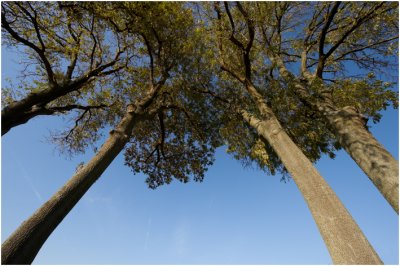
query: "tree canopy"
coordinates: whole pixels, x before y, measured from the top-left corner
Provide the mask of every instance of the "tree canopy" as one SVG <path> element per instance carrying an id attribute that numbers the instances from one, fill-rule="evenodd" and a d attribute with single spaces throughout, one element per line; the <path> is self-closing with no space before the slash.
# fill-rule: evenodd
<path id="1" fill-rule="evenodd" d="M 31 65 L 23 74 L 22 81 L 30 84 L 21 90 L 4 89 L 2 97 L 5 111 L 16 102 L 23 100 L 38 92 L 51 90 L 60 91 L 67 86 L 72 90 L 61 96 L 45 101 L 41 99 L 34 106 L 56 113 L 77 109 L 75 113 L 66 117 L 71 122 L 71 127 L 52 133 L 51 139 L 60 146 L 61 151 L 71 155 L 85 151 L 89 147 L 98 150 L 98 142 L 105 133 L 104 129 L 114 128 L 125 112 L 125 106 L 145 98 L 151 88 L 159 85 L 160 89 L 152 97 L 151 105 L 145 107 L 145 111 L 150 118 L 139 125 L 126 152 L 126 164 L 132 167 L 134 172 L 143 171 L 152 177 L 147 181 L 151 187 L 170 182 L 173 176 L 186 183 L 191 174 L 199 181 L 203 179 L 205 167 L 213 162 L 212 149 L 217 146 L 215 118 L 209 111 L 214 110 L 205 96 L 192 94 L 191 88 L 199 85 L 198 79 L 207 83 L 212 74 L 201 60 L 201 53 L 207 48 L 194 45 L 200 43 L 201 37 L 195 30 L 191 10 L 178 3 L 136 3 L 126 2 L 105 4 L 89 3 L 4 3 L 2 15 L 7 18 L 3 23 L 3 33 L 6 45 L 14 45 L 23 46 L 27 55 L 35 69 L 35 73 L 31 73 Z M 53 90 L 52 82 L 56 86 Z"/>
<path id="2" fill-rule="evenodd" d="M 205 34 L 211 34 L 207 40 L 213 48 L 214 58 L 211 62 L 220 66 L 220 71 L 214 71 L 220 82 L 218 90 L 227 90 L 235 98 L 240 97 L 239 106 L 259 117 L 263 116 L 262 111 L 255 102 L 265 101 L 293 140 L 312 161 L 318 160 L 321 153 L 326 153 L 333 158 L 335 150 L 344 148 L 377 187 L 394 209 L 398 211 L 397 189 L 398 163 L 374 137 L 368 130 L 368 119 L 378 123 L 381 116 L 380 111 L 391 105 L 396 109 L 398 105 L 398 93 L 391 89 L 394 83 L 381 78 L 384 74 L 397 66 L 398 10 L 398 3 L 318 3 L 276 2 L 272 3 L 226 2 L 222 3 L 205 3 L 198 9 L 206 27 Z M 232 126 L 233 131 L 223 131 L 225 137 L 231 140 L 231 146 L 228 150 L 236 153 L 236 158 L 242 158 L 246 161 L 253 156 L 252 147 L 259 147 L 261 142 L 255 137 L 251 138 L 235 137 L 235 133 L 244 125 Z M 282 169 L 272 153 L 264 158 L 270 158 L 270 169 Z M 233 91 L 242 84 L 248 86 L 249 82 L 254 87 L 253 91 Z M 251 99 L 246 105 L 245 97 L 254 98 L 252 103 Z M 245 143 L 248 139 L 254 143 Z"/>
<path id="3" fill-rule="evenodd" d="M 225 68 L 245 76 L 248 71 L 259 92 L 266 100 L 292 139 L 313 162 L 326 152 L 331 158 L 341 146 L 329 129 L 328 124 L 313 105 L 328 93 L 337 107 L 353 106 L 366 118 L 378 123 L 380 116 L 379 112 L 391 103 L 397 107 L 397 96 L 390 88 L 393 83 L 377 79 L 375 71 L 396 65 L 388 56 L 397 54 L 397 32 L 396 3 L 279 3 L 242 3 L 238 9 L 236 3 L 224 3 L 221 7 L 225 13 L 219 21 L 212 4 L 144 3 L 110 3 L 106 4 L 88 3 L 3 3 L 3 41 L 6 45 L 22 47 L 27 56 L 26 69 L 22 75 L 20 87 L 2 89 L 3 113 L 17 103 L 30 98 L 37 93 L 55 91 L 54 86 L 64 94 L 34 101 L 24 113 L 55 114 L 76 110 L 69 118 L 73 125 L 70 129 L 54 133 L 53 138 L 67 153 L 84 152 L 87 147 L 94 145 L 104 133 L 100 129 L 115 126 L 126 105 L 145 95 L 149 80 L 155 83 L 161 80 L 163 74 L 170 76 L 161 93 L 163 100 L 177 99 L 179 92 L 188 100 L 185 107 L 177 105 L 162 112 L 163 119 L 174 112 L 187 119 L 198 97 L 202 98 L 206 107 L 228 108 L 226 112 L 212 110 L 223 122 L 218 130 L 222 141 L 229 145 L 227 150 L 247 165 L 253 161 L 264 170 L 273 174 L 277 171 L 287 173 L 268 143 L 238 119 L 234 108 L 239 107 L 259 115 L 249 95 L 241 90 L 237 79 L 230 77 Z M 299 73 L 298 81 L 302 82 L 314 72 L 321 72 L 325 74 L 322 87 L 319 80 L 312 79 L 305 90 L 299 90 L 293 78 Z M 194 119 L 204 126 L 211 117 L 202 109 Z M 159 146 L 147 144 L 147 150 L 155 156 L 161 152 Z M 351 61 L 361 69 L 356 75 L 349 74 Z M 249 54 L 247 63 L 242 60 L 242 53 L 248 49 Z M 282 72 L 282 65 L 286 73 L 291 70 L 290 79 Z M 162 123 L 155 121 L 152 126 L 165 127 Z M 139 165 L 130 163 L 138 169 Z M 133 153 L 127 160 L 132 160 Z M 180 89 L 175 88 L 174 81 Z"/>
<path id="4" fill-rule="evenodd" d="M 68 155 L 85 152 L 89 147 L 94 149 L 96 155 L 80 169 L 63 188 L 36 213 L 5 243 L 6 261 L 19 262 L 19 255 L 13 249 L 15 240 L 22 251 L 30 254 L 21 263 L 32 259 L 50 234 L 119 153 L 124 150 L 125 163 L 135 173 L 147 174 L 146 184 L 151 188 L 170 183 L 174 178 L 185 183 L 191 178 L 201 182 L 212 161 L 215 149 L 222 145 L 246 165 L 254 164 L 269 174 L 281 173 L 285 179 L 291 174 L 308 204 L 335 263 L 380 263 L 379 258 L 343 205 L 312 164 L 325 154 L 333 158 L 338 149 L 344 148 L 367 175 L 391 205 L 398 213 L 398 161 L 368 132 L 368 119 L 378 123 L 381 116 L 379 112 L 391 105 L 398 107 L 397 93 L 390 89 L 395 83 L 391 77 L 382 78 L 385 72 L 397 66 L 398 42 L 398 2 L 217 2 L 191 3 L 169 2 L 3 2 L 2 7 L 2 32 L 4 44 L 22 52 L 26 59 L 19 86 L 2 89 L 2 134 L 40 115 L 69 114 L 62 116 L 70 121 L 68 126 L 52 133 L 51 140 Z M 35 236 L 24 238 L 28 244 L 21 244 L 20 236 L 44 231 L 43 236 L 34 241 Z M 358 252 L 350 253 L 344 244 L 352 241 Z M 47 228 L 36 222 L 42 218 L 53 223 Z M 40 242 L 30 251 L 28 241 Z M 323 205 L 313 194 L 328 202 Z M 99 143 L 107 135 L 106 142 Z"/>

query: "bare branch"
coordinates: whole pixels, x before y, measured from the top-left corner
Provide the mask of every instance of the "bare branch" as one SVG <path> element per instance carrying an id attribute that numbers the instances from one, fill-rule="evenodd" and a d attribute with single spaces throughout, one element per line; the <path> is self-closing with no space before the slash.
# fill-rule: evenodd
<path id="1" fill-rule="evenodd" d="M 65 138 L 63 139 L 68 140 L 71 135 L 79 125 L 79 121 L 81 121 L 89 110 L 85 110 L 79 117 L 75 122 L 75 125 L 74 126 L 65 137 Z"/>
<path id="2" fill-rule="evenodd" d="M 77 120 L 75 120 L 75 124 L 74 126 L 63 139 L 68 140 L 71 135 L 76 129 L 79 125 L 79 122 L 84 118 L 87 113 L 89 113 L 89 117 L 87 121 L 86 121 L 84 125 L 85 127 L 87 122 L 91 117 L 92 115 L 91 110 L 94 109 L 102 109 L 105 107 L 109 107 L 106 105 L 101 104 L 103 105 L 91 106 L 71 105 L 59 107 L 52 107 L 47 109 L 47 110 L 55 112 L 62 112 L 69 111 L 75 109 L 77 109 L 84 110 Z"/>

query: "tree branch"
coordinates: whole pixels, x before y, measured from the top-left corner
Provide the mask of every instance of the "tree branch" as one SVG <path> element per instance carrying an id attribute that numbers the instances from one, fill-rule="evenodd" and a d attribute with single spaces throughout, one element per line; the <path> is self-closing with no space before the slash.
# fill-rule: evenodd
<path id="1" fill-rule="evenodd" d="M 221 70 L 225 71 L 235 78 L 240 82 L 243 83 L 245 82 L 245 78 L 242 77 L 237 73 L 229 68 L 226 64 L 224 60 L 224 52 L 222 42 L 222 36 L 221 38 L 222 30 L 221 22 L 222 18 L 222 13 L 218 3 L 216 1 L 214 4 L 214 10 L 215 10 L 217 14 L 218 24 L 218 29 L 219 33 L 218 38 L 218 42 L 219 58 L 218 58 L 221 68 Z"/>
<path id="2" fill-rule="evenodd" d="M 160 123 L 161 137 L 159 144 L 160 146 L 161 153 L 164 159 L 165 159 L 164 147 L 165 137 L 166 134 L 165 133 L 164 116 L 163 112 L 161 109 L 158 113 L 159 123 Z"/>
<path id="3" fill-rule="evenodd" d="M 145 34 L 141 34 L 141 35 L 143 38 L 150 58 L 150 83 L 154 83 L 154 66 L 153 51 L 151 46 Z"/>
<path id="4" fill-rule="evenodd" d="M 34 13 L 34 16 L 31 15 L 29 11 L 22 6 L 22 3 L 16 2 L 15 3 L 30 19 L 35 29 L 36 35 L 38 39 L 41 46 L 41 51 L 44 52 L 45 50 L 45 46 L 43 41 L 41 37 L 40 31 L 38 26 L 37 17 L 37 13 L 34 9 L 29 2 L 26 2 Z"/>
<path id="5" fill-rule="evenodd" d="M 74 126 L 68 133 L 64 138 L 66 141 L 68 140 L 70 136 L 75 130 L 79 125 L 79 121 L 82 120 L 88 111 L 89 110 L 85 110 L 75 122 L 75 125 Z"/>
<path id="6" fill-rule="evenodd" d="M 244 9 L 240 2 L 236 2 L 238 8 L 241 13 L 244 17 L 246 21 L 247 29 L 248 27 L 249 40 L 246 46 L 244 55 L 245 75 L 248 80 L 251 80 L 251 70 L 250 51 L 251 49 L 253 44 L 255 33 L 254 24 L 252 20 Z"/>
<path id="7" fill-rule="evenodd" d="M 93 44 L 93 45 L 90 56 L 90 70 L 94 69 L 93 68 L 94 57 L 97 45 L 97 40 L 93 32 L 94 30 L 95 15 L 93 13 L 92 17 L 90 33 L 90 35 L 94 43 Z"/>
<path id="8" fill-rule="evenodd" d="M 169 109 L 175 109 L 181 111 L 185 116 L 193 128 L 194 128 L 201 139 L 204 140 L 206 139 L 203 134 L 201 130 L 198 129 L 198 127 L 192 119 L 190 115 L 187 110 L 183 107 L 174 104 L 170 104 L 166 106 L 164 106 L 164 108 Z"/>
<path id="9" fill-rule="evenodd" d="M 341 3 L 340 1 L 336 2 L 335 2 L 333 6 L 326 19 L 326 21 L 323 28 L 322 28 L 319 41 L 319 56 L 322 57 L 325 55 L 324 52 L 324 47 L 326 35 L 329 28 L 336 14 Z"/>
<path id="10" fill-rule="evenodd" d="M 72 82 L 70 86 L 75 87 L 83 85 L 86 82 L 92 77 L 98 76 L 102 75 L 103 76 L 107 73 L 111 74 L 117 71 L 118 67 L 117 69 L 104 72 L 102 71 L 116 64 L 119 60 L 120 55 L 125 51 L 123 49 L 122 51 L 118 51 L 114 59 L 108 63 L 100 66 L 94 69 L 89 71 L 89 72 L 77 79 Z M 77 89 L 72 89 L 75 90 Z"/>
<path id="11" fill-rule="evenodd" d="M 230 39 L 232 42 L 233 43 L 244 52 L 245 51 L 245 47 L 244 46 L 240 41 L 236 39 L 234 35 L 235 35 L 235 25 L 233 19 L 233 18 L 229 9 L 228 2 L 224 1 L 224 6 L 230 22 L 231 28 L 232 29 Z"/>
<path id="12" fill-rule="evenodd" d="M 57 86 L 57 82 L 54 78 L 54 74 L 51 66 L 43 50 L 28 40 L 20 36 L 17 32 L 12 29 L 6 18 L 5 13 L 6 12 L 4 6 L 3 6 L 1 14 L 1 24 L 4 29 L 17 41 L 29 47 L 35 51 L 38 55 L 42 61 L 45 67 L 46 72 L 48 77 L 48 80 L 51 86 Z"/>
<path id="13" fill-rule="evenodd" d="M 95 105 L 85 106 L 75 104 L 64 106 L 57 106 L 45 108 L 48 109 L 46 110 L 53 111 L 53 113 L 59 112 L 63 113 L 64 112 L 70 111 L 76 109 L 83 110 L 87 111 L 91 109 L 102 109 L 106 107 L 110 107 L 112 105 L 104 105 L 106 104 Z"/>
<path id="14" fill-rule="evenodd" d="M 316 72 L 316 76 L 322 79 L 322 75 L 326 57 L 330 56 L 328 54 L 325 58 L 324 49 L 325 40 L 327 33 L 327 32 L 336 14 L 341 3 L 339 0 L 337 3 L 336 1 L 334 5 L 332 8 L 327 17 L 326 22 L 321 32 L 319 42 L 319 60 Z"/>
<path id="15" fill-rule="evenodd" d="M 71 81 L 74 69 L 75 69 L 77 63 L 78 57 L 78 52 L 73 51 L 72 58 L 71 62 L 67 68 L 66 75 L 67 80 L 70 81 Z M 76 40 L 78 40 L 76 44 L 78 49 L 76 50 L 79 50 L 80 44 L 79 39 Z"/>
<path id="16" fill-rule="evenodd" d="M 364 50 L 371 48 L 375 46 L 389 42 L 395 40 L 399 38 L 399 36 L 396 36 L 391 38 L 383 40 L 382 40 L 378 42 L 368 45 L 358 48 L 348 51 L 340 55 L 336 58 L 333 60 L 335 61 L 343 59 L 345 56 L 351 54 L 363 51 Z"/>
<path id="17" fill-rule="evenodd" d="M 350 34 L 363 24 L 365 22 L 373 18 L 373 17 L 378 15 L 379 14 L 373 13 L 377 10 L 385 3 L 383 2 L 380 3 L 376 5 L 373 9 L 364 16 L 358 18 L 354 21 L 353 25 L 349 30 L 344 33 L 342 37 L 338 40 L 336 44 L 334 44 L 326 54 L 325 57 L 327 58 L 344 42 Z"/>

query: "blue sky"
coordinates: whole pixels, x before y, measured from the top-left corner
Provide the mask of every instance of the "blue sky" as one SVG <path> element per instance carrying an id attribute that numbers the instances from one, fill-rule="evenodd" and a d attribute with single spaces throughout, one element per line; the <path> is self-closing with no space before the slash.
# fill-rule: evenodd
<path id="1" fill-rule="evenodd" d="M 221 148 L 217 152 L 215 164 L 209 170 L 203 183 L 175 183 L 153 190 L 148 189 L 141 174 L 135 176 L 123 164 L 123 155 L 118 157 L 48 239 L 36 258 L 33 264 L 331 264 L 330 257 L 308 209 L 294 182 L 282 183 L 279 176 L 269 176 L 255 169 L 244 168 Z M 46 141 L 49 130 L 65 127 L 65 122 L 59 117 L 38 117 L 26 124 L 13 129 L 2 138 L 1 222 L 2 242 L 27 218 L 72 176 L 79 162 L 89 160 L 93 154 L 90 150 L 84 155 L 69 159 L 59 155 L 55 147 Z M 385 264 L 398 264 L 399 235 L 398 217 L 372 184 L 346 153 L 340 151 L 335 161 L 324 157 L 315 165 L 348 209 Z M 398 110 L 386 110 L 380 124 L 374 125 L 371 130 L 389 151 L 398 159 Z M 18 56 L 2 49 L 2 81 L 6 77 L 14 78 L 18 70 Z"/>

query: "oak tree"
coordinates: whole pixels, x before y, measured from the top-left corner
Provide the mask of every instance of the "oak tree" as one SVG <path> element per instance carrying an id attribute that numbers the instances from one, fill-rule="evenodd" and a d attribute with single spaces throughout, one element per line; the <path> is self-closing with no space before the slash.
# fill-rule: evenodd
<path id="1" fill-rule="evenodd" d="M 393 79 L 389 73 L 397 70 L 398 42 L 398 2 L 392 2 L 297 2 L 285 2 L 283 3 L 252 3 L 250 10 L 256 28 L 258 40 L 262 47 L 265 61 L 270 67 L 274 77 L 279 76 L 286 81 L 290 90 L 299 100 L 310 107 L 316 115 L 323 118 L 337 141 L 347 152 L 371 180 L 395 211 L 398 213 L 398 162 L 374 137 L 368 129 L 367 121 L 371 119 L 375 124 L 382 116 L 378 113 L 392 104 L 396 109 L 398 105 L 397 93 L 390 89 Z M 379 73 L 386 76 L 386 80 L 377 79 Z"/>
<path id="2" fill-rule="evenodd" d="M 81 12 L 77 15 L 69 9 L 63 8 L 62 4 L 57 4 L 46 2 L 3 2 L 1 11 L 2 37 L 3 44 L 19 51 L 22 55 L 21 63 L 24 69 L 18 86 L 2 88 L 2 135 L 6 134 L 11 128 L 27 122 L 36 116 L 45 115 L 61 114 L 74 110 L 80 113 L 86 113 L 107 107 L 107 103 L 97 104 L 89 104 L 87 98 L 97 91 L 101 90 L 104 85 L 117 80 L 121 70 L 125 68 L 131 59 L 127 54 L 129 48 L 118 36 L 108 29 L 107 24 L 97 18 L 92 14 Z"/>
<path id="3" fill-rule="evenodd" d="M 250 13 L 253 3 L 245 3 L 237 2 L 233 4 L 226 2 L 214 4 L 205 8 L 209 21 L 207 30 L 211 35 L 210 39 L 216 48 L 216 60 L 222 71 L 219 78 L 223 87 L 228 80 L 229 85 L 218 89 L 229 92 L 223 96 L 214 91 L 208 93 L 216 95 L 229 105 L 236 101 L 231 110 L 244 120 L 253 133 L 260 136 L 252 145 L 250 157 L 258 157 L 258 161 L 265 161 L 270 164 L 269 168 L 272 172 L 276 163 L 282 163 L 297 184 L 307 203 L 330 253 L 334 263 L 382 263 L 380 259 L 346 209 L 303 152 L 289 136 L 271 107 L 271 105 L 280 108 L 279 104 L 285 99 L 278 101 L 272 97 L 267 99 L 268 94 L 262 94 L 259 86 L 266 86 L 265 91 L 271 88 L 267 86 L 279 86 L 280 80 L 265 83 L 264 73 L 268 72 L 262 59 L 258 57 L 262 53 L 261 46 L 256 41 L 256 25 Z M 320 151 L 324 149 L 329 144 L 329 140 L 315 132 L 316 137 L 324 141 L 321 145 L 315 144 L 307 147 L 307 143 L 312 141 L 301 142 L 301 137 L 308 138 L 303 135 L 298 136 L 299 144 L 304 144 L 303 148 L 314 150 L 314 158 L 318 157 Z M 225 134 L 234 151 L 246 145 L 246 138 L 236 136 L 237 130 L 228 130 Z M 296 116 L 296 110 L 291 110 L 292 114 L 285 110 L 288 116 Z M 231 117 L 230 127 L 239 121 Z M 348 249 L 349 243 L 358 252 L 354 252 Z M 239 101 L 231 98 L 226 98 L 227 94 L 240 99 Z M 307 123 L 306 118 L 302 117 L 299 122 Z M 274 159 L 269 161 L 271 150 Z M 212 8 L 215 12 L 214 17 L 210 14 Z M 291 128 L 297 128 L 292 123 Z M 273 89 L 269 93 L 273 95 Z"/>
<path id="4" fill-rule="evenodd" d="M 199 37 L 193 30 L 193 19 L 190 11 L 181 4 L 123 2 L 102 4 L 91 3 L 91 14 L 101 14 L 106 16 L 96 15 L 105 20 L 111 18 L 117 32 L 121 31 L 127 44 L 138 47 L 133 63 L 127 66 L 130 73 L 119 82 L 120 87 L 115 92 L 123 94 L 116 98 L 117 103 L 90 115 L 78 118 L 72 128 L 58 134 L 57 138 L 64 147 L 71 152 L 83 151 L 89 143 L 95 145 L 101 131 L 108 127 L 114 128 L 91 160 L 81 167 L 66 184 L 17 229 L 2 245 L 2 264 L 26 264 L 31 263 L 43 244 L 57 226 L 101 175 L 128 143 L 126 151 L 127 164 L 136 172 L 141 171 L 149 176 L 147 182 L 150 188 L 155 188 L 160 185 L 171 182 L 173 177 L 185 183 L 192 177 L 197 181 L 202 181 L 204 173 L 213 160 L 213 150 L 218 143 L 212 117 L 208 116 L 209 105 L 206 98 L 193 95 L 182 83 L 185 76 L 180 73 L 185 70 L 190 70 L 196 49 L 187 43 L 199 41 Z M 126 111 L 120 108 L 127 105 Z M 79 8 L 77 5 L 70 8 Z"/>

